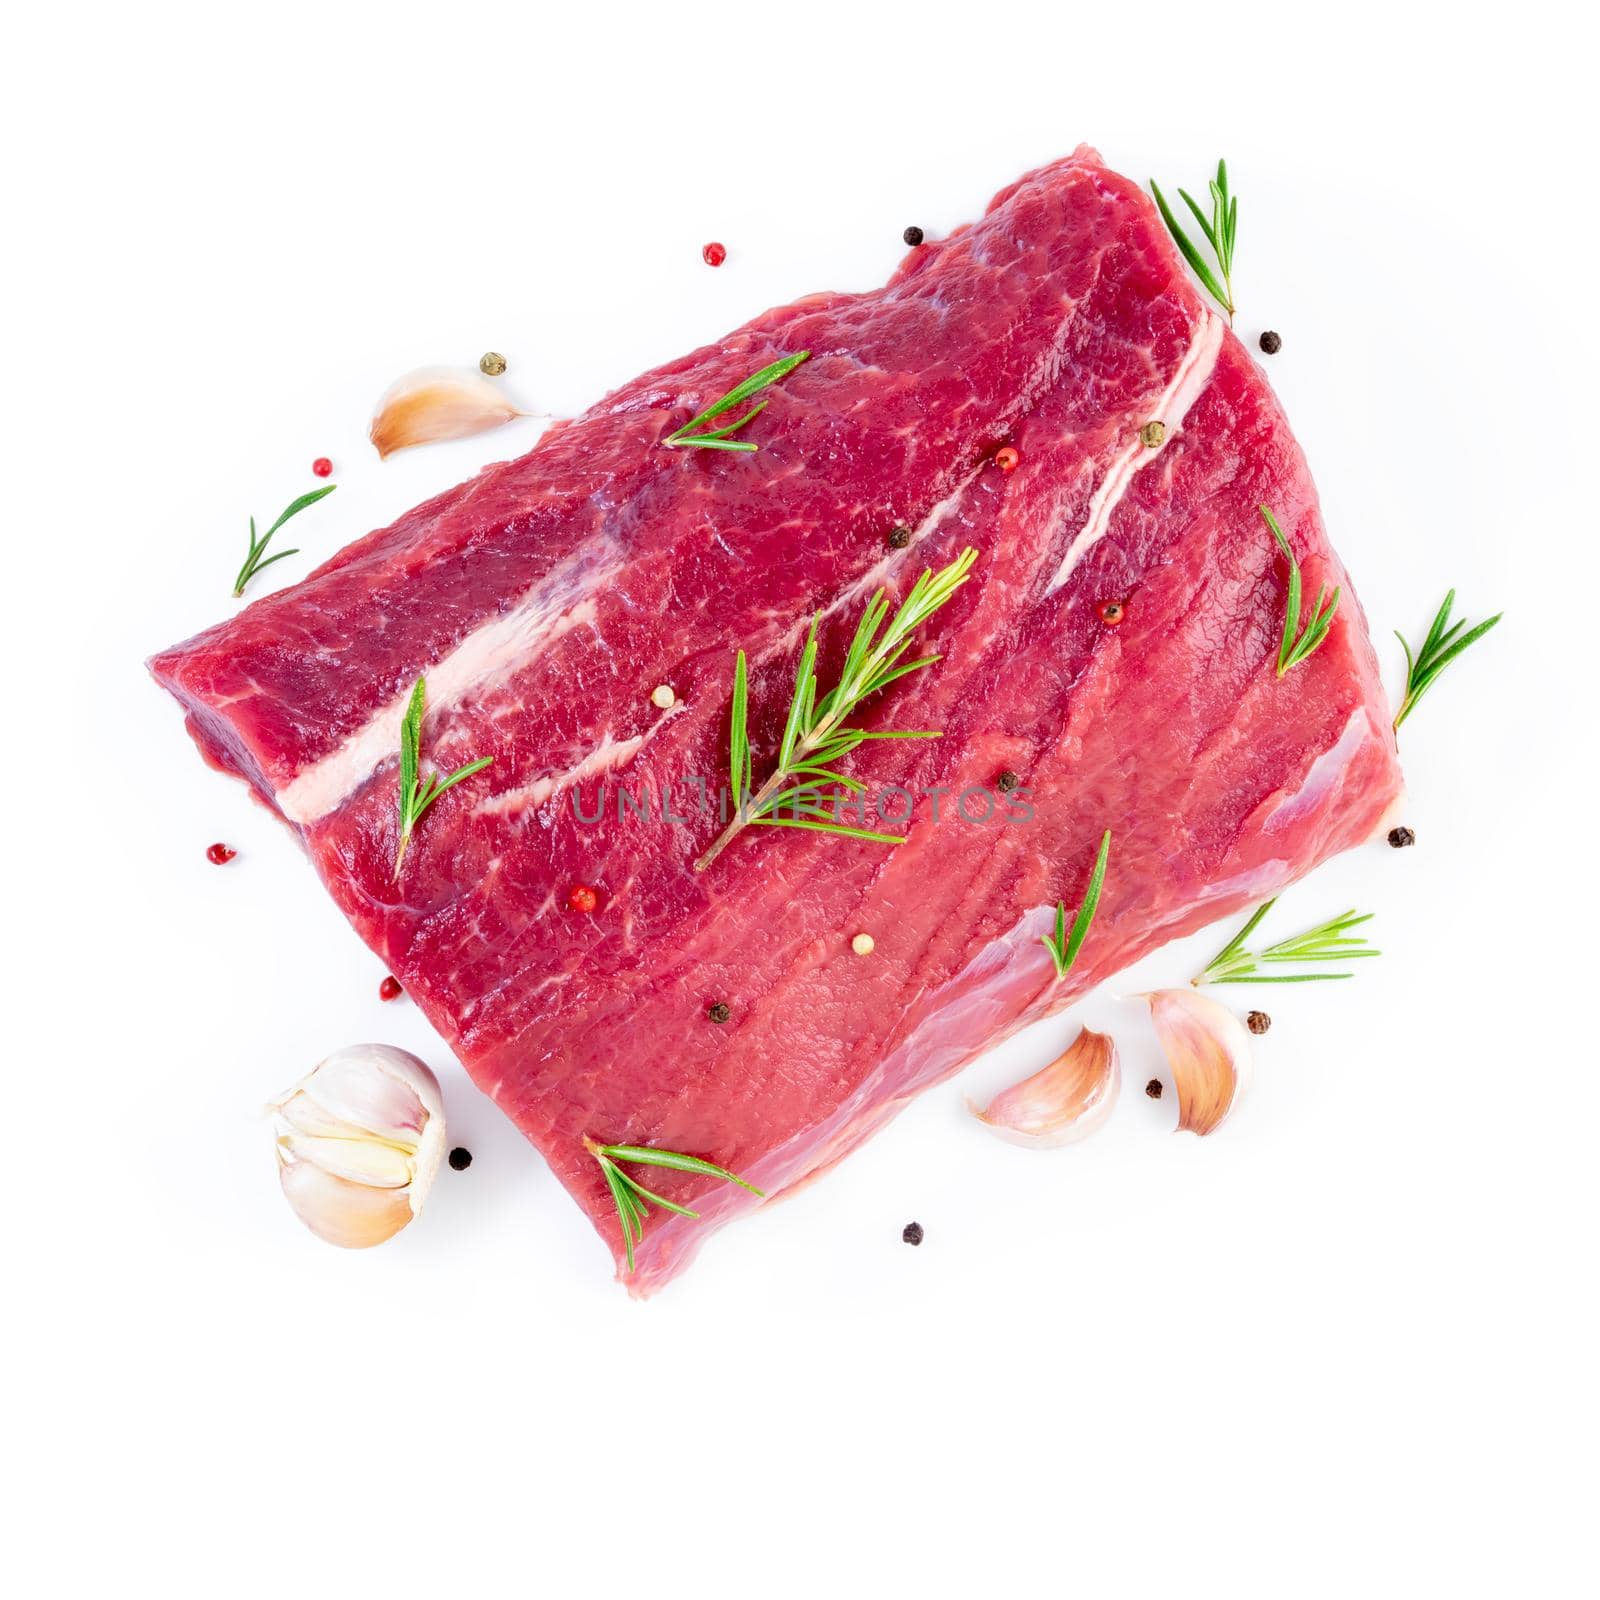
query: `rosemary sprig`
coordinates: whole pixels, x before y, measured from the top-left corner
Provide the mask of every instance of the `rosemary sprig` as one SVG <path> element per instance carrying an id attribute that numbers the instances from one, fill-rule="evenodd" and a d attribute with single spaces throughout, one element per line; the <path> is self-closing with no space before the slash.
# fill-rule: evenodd
<path id="1" fill-rule="evenodd" d="M 729 1170 L 695 1157 L 651 1147 L 624 1145 L 599 1145 L 585 1135 L 584 1147 L 600 1166 L 617 1208 L 625 1243 L 628 1271 L 634 1269 L 634 1244 L 643 1239 L 643 1225 L 650 1203 L 691 1219 L 698 1219 L 699 1213 L 645 1188 L 621 1169 L 620 1163 L 652 1165 L 711 1176 L 736 1184 L 763 1199 L 765 1193 Z"/>
<path id="2" fill-rule="evenodd" d="M 1347 979 L 1353 976 L 1351 972 L 1264 973 L 1258 970 L 1260 963 L 1305 965 L 1342 962 L 1378 956 L 1381 952 L 1369 946 L 1366 938 L 1348 931 L 1372 919 L 1372 915 L 1348 911 L 1314 928 L 1254 953 L 1244 950 L 1244 943 L 1276 902 L 1276 896 L 1259 907 L 1229 943 L 1209 962 L 1204 971 L 1192 980 L 1193 986 L 1242 983 L 1290 983 Z"/>
<path id="3" fill-rule="evenodd" d="M 815 669 L 819 615 L 813 618 L 796 674 L 796 683 L 775 769 L 757 790 L 753 785 L 752 757 L 747 724 L 748 682 L 745 652 L 737 653 L 730 718 L 730 790 L 736 814 L 694 867 L 703 872 L 745 827 L 752 824 L 801 828 L 887 844 L 904 843 L 903 836 L 846 826 L 823 805 L 825 790 L 835 786 L 861 795 L 866 785 L 833 769 L 836 762 L 868 740 L 938 738 L 939 732 L 928 730 L 868 731 L 847 726 L 846 720 L 862 702 L 896 680 L 939 661 L 937 654 L 906 661 L 913 631 L 948 601 L 967 579 L 978 553 L 969 547 L 953 563 L 938 571 L 924 570 L 891 618 L 887 590 L 879 589 L 863 613 L 834 688 L 819 698 Z"/>
<path id="4" fill-rule="evenodd" d="M 1405 696 L 1393 722 L 1394 730 L 1398 729 L 1448 664 L 1495 626 L 1504 614 L 1500 613 L 1460 634 L 1460 630 L 1467 625 L 1462 619 L 1447 627 L 1456 592 L 1453 588 L 1446 596 L 1422 645 L 1414 655 L 1405 638 L 1396 629 L 1396 635 L 1405 653 L 1408 671 Z"/>
<path id="5" fill-rule="evenodd" d="M 1231 280 L 1237 217 L 1237 199 L 1229 194 L 1226 161 L 1219 160 L 1216 177 L 1209 185 L 1213 209 L 1209 220 L 1194 199 L 1183 188 L 1178 191 L 1196 220 L 1216 259 L 1220 279 L 1183 231 L 1157 184 L 1151 178 L 1150 186 L 1162 216 L 1180 251 L 1212 297 L 1222 306 L 1232 325 L 1235 309 Z"/>
<path id="6" fill-rule="evenodd" d="M 1095 915 L 1105 878 L 1112 834 L 1108 828 L 1104 833 L 1083 899 L 1075 915 L 1071 933 L 1067 934 L 1064 902 L 1058 901 L 1054 938 L 1044 935 L 1041 940 L 1049 952 L 1055 965 L 1057 980 L 1065 978 L 1073 966 Z"/>
<path id="7" fill-rule="evenodd" d="M 759 448 L 753 443 L 732 440 L 730 436 L 748 424 L 770 402 L 763 400 L 736 421 L 705 433 L 696 431 L 761 390 L 782 380 L 810 356 L 809 350 L 775 361 L 749 377 L 710 407 L 693 418 L 662 442 L 669 447 L 693 446 L 731 451 L 754 452 Z"/>
<path id="8" fill-rule="evenodd" d="M 400 827 L 394 874 L 398 878 L 409 841 L 418 820 L 442 793 L 491 764 L 493 756 L 480 757 L 443 778 L 435 771 L 422 778 L 420 774 L 420 745 L 425 703 L 425 678 L 419 677 L 413 690 L 401 727 L 400 788 L 399 811 Z"/>
<path id="9" fill-rule="evenodd" d="M 1273 513 L 1264 505 L 1258 508 L 1290 566 L 1284 626 L 1276 673 L 1281 678 L 1293 667 L 1306 659 L 1324 642 L 1341 596 L 1341 589 L 1336 587 L 1329 598 L 1325 585 L 1320 585 L 1317 597 L 1303 631 L 1300 626 L 1302 590 L 1302 579 L 1298 562 Z"/>
<path id="10" fill-rule="evenodd" d="M 241 597 L 246 586 L 259 572 L 276 561 L 299 552 L 297 548 L 284 550 L 264 559 L 262 557 L 275 533 L 296 514 L 333 492 L 337 485 L 330 484 L 302 495 L 290 503 L 264 535 L 257 537 L 255 519 L 251 517 L 248 555 L 236 578 L 232 593 L 235 598 Z"/>

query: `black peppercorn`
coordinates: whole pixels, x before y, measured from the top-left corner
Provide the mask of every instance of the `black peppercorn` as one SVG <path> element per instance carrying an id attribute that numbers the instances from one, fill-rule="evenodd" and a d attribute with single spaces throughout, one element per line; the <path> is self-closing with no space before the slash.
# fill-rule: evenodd
<path id="1" fill-rule="evenodd" d="M 729 1020 L 731 1013 L 730 1007 L 725 1003 L 719 1001 L 710 1005 L 707 1011 L 708 1018 L 712 1023 L 722 1024 Z"/>
<path id="2" fill-rule="evenodd" d="M 911 538 L 911 532 L 907 527 L 897 526 L 890 533 L 887 541 L 890 548 L 901 549 L 909 545 Z"/>
<path id="3" fill-rule="evenodd" d="M 1281 337 L 1276 331 L 1268 330 L 1262 333 L 1259 338 L 1259 347 L 1265 354 L 1276 354 L 1281 348 L 1282 342 Z"/>
<path id="4" fill-rule="evenodd" d="M 1163 1092 L 1163 1085 L 1159 1079 L 1151 1078 L 1145 1088 L 1145 1092 L 1150 1099 L 1160 1099 Z"/>
<path id="5" fill-rule="evenodd" d="M 448 1159 L 449 1165 L 453 1170 L 460 1171 L 467 1169 L 472 1163 L 473 1158 L 471 1152 L 463 1147 L 455 1147 L 449 1152 Z"/>
<path id="6" fill-rule="evenodd" d="M 905 1243 L 916 1247 L 922 1243 L 925 1235 L 923 1227 L 919 1222 L 913 1221 L 906 1224 L 902 1232 L 902 1238 Z"/>
<path id="7" fill-rule="evenodd" d="M 1395 848 L 1403 848 L 1413 846 L 1416 841 L 1416 835 L 1411 828 L 1404 826 L 1397 826 L 1388 833 L 1387 838 L 1390 845 Z"/>
<path id="8" fill-rule="evenodd" d="M 1266 1013 L 1259 1010 L 1251 1010 L 1246 1019 L 1246 1026 L 1251 1033 L 1257 1035 L 1265 1034 L 1271 1027 L 1271 1017 Z"/>
<path id="9" fill-rule="evenodd" d="M 905 245 L 914 247 L 923 243 L 925 235 L 921 227 L 913 225 L 904 229 L 903 238 Z"/>
<path id="10" fill-rule="evenodd" d="M 1008 769 L 1001 772 L 996 781 L 996 788 L 1003 793 L 1008 793 L 1016 788 L 1021 780 L 1014 771 Z"/>

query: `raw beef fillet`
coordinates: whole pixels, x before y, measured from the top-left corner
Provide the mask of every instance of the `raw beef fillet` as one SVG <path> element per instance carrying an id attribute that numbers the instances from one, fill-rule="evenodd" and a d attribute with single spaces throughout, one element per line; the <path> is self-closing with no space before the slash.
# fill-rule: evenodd
<path id="1" fill-rule="evenodd" d="M 981 221 L 911 251 L 887 287 L 868 294 L 819 294 L 764 314 L 719 342 L 633 381 L 516 460 L 492 467 L 354 543 L 298 584 L 156 658 L 207 758 L 248 781 L 300 836 L 327 888 L 482 1087 L 525 1132 L 606 1240 L 635 1293 L 674 1276 L 722 1221 L 762 1203 L 745 1190 L 697 1176 L 636 1168 L 652 1187 L 703 1213 L 697 1221 L 655 1210 L 629 1276 L 614 1205 L 584 1137 L 692 1152 L 740 1172 L 770 1197 L 851 1151 L 916 1094 L 1166 941 L 1274 895 L 1331 854 L 1367 840 L 1399 792 L 1398 767 L 1381 683 L 1358 601 L 1327 542 L 1310 476 L 1261 372 L 1185 273 L 1155 210 L 1086 148 L 999 194 Z M 875 742 L 848 758 L 893 814 L 916 800 L 905 844 L 748 827 L 705 873 L 692 870 L 719 828 L 734 652 L 748 652 L 756 781 L 770 771 L 806 626 L 822 612 L 822 684 L 875 589 L 901 593 L 972 545 L 972 578 L 918 636 L 943 658 L 877 697 L 864 725 L 943 730 L 943 738 Z M 421 820 L 396 881 L 398 755 L 403 705 L 427 674 L 424 762 L 488 769 L 451 790 Z M 745 433 L 754 454 L 663 447 L 664 438 L 764 364 L 805 351 Z M 1288 571 L 1257 509 L 1270 505 L 1295 547 L 1309 598 L 1322 583 L 1344 587 L 1326 644 L 1281 679 L 1276 671 Z M 1080 899 L 1103 830 L 1114 834 L 1103 900 L 1075 970 L 1057 982 L 1040 935 Z M 986 803 L 1005 771 L 1025 786 Z M 592 887 L 592 912 L 569 905 L 574 886 Z M 1165 438 L 1148 447 L 1141 428 L 1159 420 Z M 1001 445 L 1019 454 L 1014 471 L 995 463 Z"/>

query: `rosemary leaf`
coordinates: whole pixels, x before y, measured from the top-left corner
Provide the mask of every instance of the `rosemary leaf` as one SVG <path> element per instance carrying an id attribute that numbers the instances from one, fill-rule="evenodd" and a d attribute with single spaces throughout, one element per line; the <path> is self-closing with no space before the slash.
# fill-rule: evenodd
<path id="1" fill-rule="evenodd" d="M 906 661 L 913 633 L 953 596 L 969 575 L 978 553 L 970 547 L 944 569 L 923 571 L 892 615 L 887 590 L 880 589 L 865 606 L 834 687 L 819 697 L 816 675 L 818 616 L 813 618 L 799 662 L 775 770 L 752 795 L 746 661 L 742 650 L 737 654 L 730 722 L 730 769 L 735 810 L 733 819 L 694 866 L 703 872 L 745 827 L 753 824 L 793 827 L 885 844 L 903 843 L 903 836 L 847 826 L 823 810 L 824 784 L 862 793 L 864 786 L 834 770 L 837 763 L 869 738 L 939 738 L 937 730 L 866 730 L 847 726 L 845 720 L 867 699 L 908 674 L 937 662 L 937 654 Z M 781 806 L 795 813 L 786 817 L 775 814 Z"/>
<path id="2" fill-rule="evenodd" d="M 791 767 L 792 774 L 831 783 L 854 793 L 861 794 L 867 792 L 866 785 L 855 779 L 823 766 L 809 765 Z"/>
<path id="3" fill-rule="evenodd" d="M 1350 979 L 1354 974 L 1348 972 L 1287 975 L 1267 975 L 1251 971 L 1239 974 L 1203 979 L 1204 983 L 1213 987 L 1226 984 L 1296 983 Z M 1198 987 L 1200 980 L 1192 980 Z"/>
<path id="4" fill-rule="evenodd" d="M 443 777 L 435 771 L 422 780 L 420 776 L 420 745 L 425 706 L 425 678 L 419 677 L 413 689 L 401 727 L 399 820 L 400 824 L 394 874 L 398 878 L 412 833 L 419 819 L 441 794 L 490 765 L 494 758 L 489 756 L 480 757 Z"/>
<path id="5" fill-rule="evenodd" d="M 400 766 L 403 819 L 406 811 L 406 797 L 416 795 L 421 731 L 425 701 L 425 678 L 419 677 L 414 687 L 402 724 Z"/>
<path id="6" fill-rule="evenodd" d="M 648 1146 L 614 1145 L 601 1147 L 602 1153 L 612 1160 L 651 1165 L 710 1176 L 734 1183 L 759 1196 L 764 1193 L 731 1171 L 703 1159 L 681 1153 Z"/>
<path id="7" fill-rule="evenodd" d="M 299 547 L 294 547 L 276 553 L 267 559 L 256 562 L 250 573 L 251 578 L 277 561 L 299 553 Z M 239 597 L 242 589 L 236 589 L 234 597 Z"/>
<path id="8" fill-rule="evenodd" d="M 733 732 L 730 741 L 730 787 L 735 811 L 740 808 L 750 780 L 751 756 L 746 730 L 747 668 L 745 653 L 741 650 L 737 655 L 734 681 L 731 723 Z"/>
<path id="9" fill-rule="evenodd" d="M 778 761 L 780 767 L 790 766 L 796 743 L 805 729 L 812 713 L 815 688 L 814 668 L 817 649 L 818 618 L 814 616 L 796 673 L 795 687 L 780 749 Z"/>
<path id="10" fill-rule="evenodd" d="M 629 1191 L 638 1198 L 674 1213 L 696 1220 L 700 1218 L 700 1213 L 671 1201 L 657 1193 L 646 1188 L 636 1180 L 620 1174 Z"/>
<path id="11" fill-rule="evenodd" d="M 759 446 L 749 442 L 732 440 L 730 436 L 744 427 L 770 403 L 764 399 L 740 418 L 719 428 L 703 432 L 696 431 L 722 414 L 735 408 L 758 391 L 782 380 L 810 356 L 807 350 L 775 361 L 747 378 L 711 406 L 697 415 L 662 442 L 669 447 L 692 446 L 742 452 L 755 452 Z"/>
<path id="12" fill-rule="evenodd" d="M 1156 182 L 1151 178 L 1150 187 L 1162 217 L 1180 252 L 1208 292 L 1226 312 L 1231 326 L 1235 311 L 1231 278 L 1237 223 L 1237 199 L 1229 194 L 1226 162 L 1219 160 L 1216 177 L 1208 184 L 1212 207 L 1209 218 L 1192 196 L 1181 188 L 1177 191 L 1196 221 L 1216 261 L 1216 271 L 1186 235 Z"/>
<path id="13" fill-rule="evenodd" d="M 301 511 L 332 493 L 338 485 L 330 484 L 299 496 L 290 503 L 265 533 L 258 538 L 254 518 L 250 517 L 248 554 L 236 578 L 232 593 L 235 598 L 242 597 L 245 587 L 259 572 L 276 561 L 299 552 L 297 548 L 281 551 L 263 560 L 264 553 L 274 535 L 284 524 Z"/>
<path id="14" fill-rule="evenodd" d="M 1178 192 L 1196 219 L 1213 251 L 1218 252 L 1223 248 L 1219 243 L 1219 238 L 1213 226 L 1192 196 L 1187 191 L 1180 188 Z"/>
<path id="15" fill-rule="evenodd" d="M 1106 873 L 1112 834 L 1108 828 L 1104 833 L 1083 899 L 1075 915 L 1071 933 L 1067 934 L 1064 902 L 1058 901 L 1054 938 L 1043 936 L 1041 941 L 1050 953 L 1055 966 L 1058 981 L 1065 978 L 1075 963 L 1093 920 L 1099 903 Z"/>
<path id="16" fill-rule="evenodd" d="M 629 1267 L 633 1266 L 631 1250 L 634 1216 L 634 1203 L 628 1194 L 620 1173 L 613 1163 L 602 1159 L 599 1163 L 604 1178 L 611 1190 L 624 1226 L 624 1232 L 629 1248 Z"/>
<path id="17" fill-rule="evenodd" d="M 833 834 L 865 841 L 891 845 L 905 843 L 905 836 L 870 831 L 827 820 L 823 816 L 807 817 L 783 817 L 764 815 L 750 819 L 751 825 L 766 826 L 791 827 Z"/>
<path id="18" fill-rule="evenodd" d="M 1373 915 L 1347 911 L 1323 924 L 1254 953 L 1244 950 L 1244 943 L 1276 902 L 1276 896 L 1259 906 L 1236 935 L 1215 955 L 1204 970 L 1191 981 L 1194 986 L 1249 983 L 1281 983 L 1343 980 L 1353 976 L 1351 972 L 1325 973 L 1269 974 L 1259 971 L 1260 963 L 1311 965 L 1374 957 L 1382 953 L 1369 945 L 1365 937 L 1348 931 L 1371 920 Z"/>
<path id="19" fill-rule="evenodd" d="M 714 1177 L 735 1184 L 764 1199 L 764 1192 L 729 1170 L 693 1156 L 647 1146 L 623 1145 L 600 1146 L 585 1136 L 583 1145 L 599 1166 L 616 1206 L 624 1242 L 627 1268 L 630 1273 L 635 1269 L 634 1245 L 642 1240 L 649 1205 L 653 1204 L 678 1215 L 697 1220 L 701 1214 L 648 1189 L 622 1170 L 620 1163 L 657 1166 Z"/>
<path id="20" fill-rule="evenodd" d="M 1465 650 L 1495 627 L 1502 617 L 1503 612 L 1473 626 L 1463 635 L 1460 630 L 1467 625 L 1463 619 L 1447 626 L 1457 592 L 1452 588 L 1447 594 L 1435 616 L 1423 644 L 1414 655 L 1403 635 L 1395 632 L 1405 653 L 1407 668 L 1406 692 L 1392 725 L 1397 730 L 1436 681 L 1445 668 Z"/>
<path id="21" fill-rule="evenodd" d="M 1296 665 L 1308 658 L 1326 639 L 1341 596 L 1341 589 L 1336 586 L 1330 597 L 1322 584 L 1303 629 L 1301 623 L 1302 580 L 1300 568 L 1289 543 L 1271 510 L 1263 504 L 1258 508 L 1290 567 L 1286 599 L 1285 618 L 1277 665 L 1277 675 L 1281 678 Z"/>

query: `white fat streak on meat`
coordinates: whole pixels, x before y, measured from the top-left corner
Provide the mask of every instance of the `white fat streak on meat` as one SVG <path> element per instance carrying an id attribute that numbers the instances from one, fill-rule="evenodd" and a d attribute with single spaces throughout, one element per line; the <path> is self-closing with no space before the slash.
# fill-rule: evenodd
<path id="1" fill-rule="evenodd" d="M 1056 979 L 1039 941 L 1053 929 L 1057 909 L 1053 903 L 1033 906 L 976 952 L 952 976 L 914 1000 L 909 1030 L 820 1127 L 804 1130 L 747 1168 L 746 1177 L 774 1197 L 839 1160 L 918 1094 L 957 1071 L 971 1059 L 1034 1018 Z M 1295 863 L 1276 856 L 1256 863 L 1172 907 L 1170 915 L 1145 926 L 1146 936 L 1156 943 L 1191 926 L 1196 908 L 1212 903 L 1252 904 L 1281 892 L 1296 876 Z M 640 1251 L 635 1290 L 647 1291 L 683 1263 L 679 1252 L 692 1248 L 717 1225 L 756 1203 L 744 1192 L 718 1192 L 701 1201 L 702 1229 L 680 1241 L 678 1219 L 666 1217 Z M 1321 803 L 1376 730 L 1365 708 L 1356 708 L 1335 742 L 1311 762 L 1301 783 L 1268 814 L 1267 824 Z"/>
<path id="2" fill-rule="evenodd" d="M 802 1130 L 744 1170 L 742 1175 L 772 1198 L 800 1184 L 847 1154 L 919 1093 L 953 1073 L 1008 1032 L 1030 1019 L 1030 1010 L 1054 985 L 1054 970 L 1038 941 L 1054 926 L 1054 905 L 1033 907 L 971 957 L 956 974 L 916 999 L 910 1030 L 819 1127 Z M 644 1294 L 677 1271 L 702 1240 L 729 1218 L 762 1203 L 745 1191 L 727 1185 L 696 1201 L 701 1226 L 686 1231 L 676 1216 L 661 1217 L 637 1249 L 638 1270 L 629 1287 Z"/>
<path id="3" fill-rule="evenodd" d="M 961 478 L 953 490 L 930 510 L 912 532 L 912 537 L 902 549 L 889 548 L 884 556 L 844 590 L 818 614 L 824 622 L 846 608 L 863 604 L 870 595 L 887 584 L 892 573 L 909 558 L 915 561 L 919 544 L 931 535 L 959 504 L 966 490 L 988 463 L 986 457 Z M 787 651 L 809 630 L 811 617 L 801 617 L 780 643 L 774 647 L 775 651 Z"/>
<path id="4" fill-rule="evenodd" d="M 509 612 L 475 630 L 438 663 L 426 669 L 428 710 L 431 717 L 474 694 L 479 697 L 497 682 L 518 671 L 564 633 L 597 620 L 593 593 L 611 572 L 593 564 L 580 580 L 557 586 L 547 583 Z M 306 825 L 336 809 L 398 751 L 401 726 L 410 690 L 376 713 L 337 748 L 302 772 L 276 796 L 281 809 L 292 821 Z M 592 753 L 564 772 L 549 774 L 481 804 L 479 812 L 514 813 L 544 804 L 557 790 L 619 768 L 634 757 L 650 735 L 614 742 L 608 733 Z M 892 551 L 826 607 L 826 617 L 866 595 L 885 581 L 897 558 L 915 549 L 917 542 L 932 533 L 953 509 L 982 467 L 982 462 L 922 519 L 905 551 Z"/>
<path id="5" fill-rule="evenodd" d="M 804 1129 L 746 1169 L 745 1176 L 773 1198 L 838 1161 L 921 1093 L 1038 1016 L 1057 979 L 1039 941 L 1055 928 L 1056 904 L 1033 905 L 977 951 L 949 978 L 914 999 L 909 1030 L 820 1127 Z M 639 1270 L 632 1287 L 645 1293 L 667 1278 L 716 1226 L 757 1203 L 748 1193 L 728 1189 L 700 1201 L 701 1227 L 687 1234 L 677 1217 L 662 1218 L 639 1251 Z M 1143 924 L 1144 943 L 1157 943 L 1191 927 L 1196 908 L 1225 901 L 1231 906 L 1255 903 L 1281 892 L 1298 874 L 1294 861 L 1276 856 L 1256 863 L 1172 907 L 1169 916 Z M 1332 746 L 1313 760 L 1300 784 L 1279 802 L 1267 820 L 1319 804 L 1376 731 L 1365 708 L 1357 708 Z"/>
<path id="6" fill-rule="evenodd" d="M 476 698 L 525 665 L 572 627 L 594 623 L 596 612 L 592 596 L 615 568 L 579 558 L 533 591 L 512 610 L 471 632 L 454 650 L 426 670 L 428 713 L 433 717 L 475 694 Z M 306 826 L 337 809 L 398 751 L 400 730 L 410 693 L 409 688 L 277 793 L 278 808 L 292 821 Z M 955 510 L 969 486 L 989 462 L 981 460 L 922 518 L 905 550 L 890 551 L 823 610 L 824 619 L 865 598 Z M 1019 407 L 1024 414 L 1054 378 L 1078 301 L 1065 302 L 1057 338 L 1019 393 Z M 584 768 L 582 761 L 568 772 L 537 780 L 507 799 L 507 811 L 542 803 Z M 1209 376 L 1220 342 L 1220 321 L 1206 315 L 1219 329 L 1203 374 L 1175 414 L 1175 426 Z M 1166 406 L 1196 354 L 1197 338 L 1162 404 Z M 607 763 L 608 771 L 636 755 L 648 733 L 626 753 Z M 787 648 L 810 624 L 804 617 L 780 648 Z M 796 462 L 788 471 L 799 474 L 804 464 Z M 769 493 L 783 479 L 768 484 Z"/>
<path id="7" fill-rule="evenodd" d="M 1168 386 L 1149 413 L 1148 420 L 1161 420 L 1167 429 L 1162 444 L 1152 447 L 1145 445 L 1137 432 L 1111 463 L 1093 497 L 1083 525 L 1064 556 L 1050 585 L 1051 592 L 1060 587 L 1091 546 L 1106 532 L 1115 509 L 1140 471 L 1154 461 L 1177 433 L 1192 406 L 1210 382 L 1223 341 L 1225 328 L 1222 318 L 1202 310 L 1201 321 Z"/>
<path id="8" fill-rule="evenodd" d="M 1275 857 L 1264 860 L 1239 873 L 1205 887 L 1195 896 L 1194 901 L 1150 926 L 1159 929 L 1181 926 L 1196 907 L 1202 907 L 1216 901 L 1240 902 L 1258 902 L 1275 896 L 1291 883 L 1296 871 L 1294 863 L 1288 859 Z"/>
<path id="9" fill-rule="evenodd" d="M 1054 927 L 1056 907 L 1052 904 L 1033 907 L 969 958 L 960 970 L 913 1002 L 913 1026 L 834 1114 L 820 1139 L 812 1129 L 752 1167 L 757 1185 L 776 1192 L 837 1159 L 915 1095 L 955 1071 L 1026 1017 L 1026 1009 L 1053 985 L 1055 973 L 1039 941 Z"/>
<path id="10" fill-rule="evenodd" d="M 604 776 L 629 762 L 644 743 L 648 733 L 617 740 L 608 729 L 594 749 L 580 761 L 563 771 L 544 775 L 530 783 L 484 799 L 473 808 L 476 815 L 514 815 L 526 809 L 537 809 L 559 790 Z M 663 721 L 682 710 L 681 704 L 662 714 Z"/>
<path id="11" fill-rule="evenodd" d="M 824 622 L 845 608 L 862 604 L 869 596 L 887 585 L 892 573 L 912 562 L 919 573 L 927 562 L 917 557 L 920 547 L 960 505 L 969 487 L 992 463 L 992 456 L 986 453 L 954 484 L 953 488 L 926 513 L 902 549 L 887 548 L 885 555 L 819 612 Z M 1084 297 L 1063 299 L 1055 336 L 1018 391 L 1013 427 L 1032 411 L 1042 395 L 1059 380 L 1063 355 L 1075 327 L 1075 314 Z M 790 650 L 809 629 L 811 618 L 802 616 L 775 647 L 774 651 Z M 1104 251 L 1095 257 L 1094 278 L 1097 283 Z M 1097 188 L 1101 188 L 1097 175 L 1090 175 Z M 932 303 L 941 304 L 938 294 Z M 903 431 L 915 432 L 915 426 Z"/>
<path id="12" fill-rule="evenodd" d="M 1312 762 L 1298 788 L 1279 801 L 1263 822 L 1264 832 L 1276 832 L 1293 823 L 1309 811 L 1322 806 L 1330 790 L 1337 786 L 1346 771 L 1375 732 L 1366 707 L 1358 706 L 1347 720 L 1338 740 Z"/>
<path id="13" fill-rule="evenodd" d="M 528 603 L 474 632 L 426 674 L 429 713 L 434 713 L 516 671 L 572 627 L 593 623 L 596 614 L 593 599 L 586 599 L 558 616 L 550 616 L 552 606 Z M 338 749 L 301 774 L 277 798 L 291 820 L 306 823 L 333 810 L 399 749 L 399 731 L 409 694 L 386 707 Z M 513 814 L 542 805 L 557 791 L 626 766 L 660 724 L 685 709 L 680 705 L 671 709 L 644 735 L 616 741 L 608 731 L 590 754 L 564 771 L 544 775 L 528 784 L 484 800 L 475 809 L 480 814 Z M 905 550 L 891 551 L 835 599 L 822 613 L 826 618 L 883 585 L 898 558 L 914 550 L 918 541 L 931 534 L 955 507 L 984 464 L 980 462 L 923 518 Z M 606 574 L 597 570 L 584 583 L 591 592 Z M 810 620 L 802 618 L 798 631 L 803 632 Z"/>
<path id="14" fill-rule="evenodd" d="M 468 634 L 452 651 L 425 669 L 429 720 L 514 673 L 571 629 L 594 624 L 598 612 L 592 593 L 610 576 L 610 566 L 593 562 L 583 565 L 574 562 L 530 593 L 519 604 Z M 337 809 L 385 763 L 398 757 L 400 730 L 412 689 L 385 704 L 330 752 L 303 770 L 275 796 L 281 811 L 293 822 L 306 825 Z"/>

